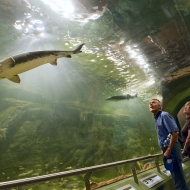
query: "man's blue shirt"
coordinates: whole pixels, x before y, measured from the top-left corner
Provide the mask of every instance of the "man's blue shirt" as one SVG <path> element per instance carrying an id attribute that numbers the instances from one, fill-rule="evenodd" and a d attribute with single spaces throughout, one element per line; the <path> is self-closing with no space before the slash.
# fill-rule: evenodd
<path id="1" fill-rule="evenodd" d="M 168 146 L 170 141 L 166 141 L 167 138 L 169 134 L 175 131 L 179 131 L 178 127 L 173 117 L 167 112 L 163 111 L 159 111 L 157 115 L 154 117 L 156 122 L 156 127 L 158 138 L 158 143 L 161 149 L 164 145 L 167 146 Z"/>

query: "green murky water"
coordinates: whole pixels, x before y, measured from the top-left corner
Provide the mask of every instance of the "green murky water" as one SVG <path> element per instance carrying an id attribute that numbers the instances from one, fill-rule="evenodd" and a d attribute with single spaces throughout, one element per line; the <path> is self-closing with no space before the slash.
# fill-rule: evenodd
<path id="1" fill-rule="evenodd" d="M 20 75 L 21 83 L 17 84 L 5 79 L 0 80 L 0 182 L 53 173 L 143 156 L 159 152 L 153 119 L 148 109 L 147 101 L 151 98 L 157 96 L 162 98 L 159 85 L 165 73 L 176 66 L 171 64 L 161 65 L 164 59 L 169 62 L 172 58 L 163 53 L 167 48 L 159 44 L 158 30 L 172 20 L 179 2 L 141 1 L 98 1 L 94 2 L 82 1 L 55 1 L 53 6 L 50 1 L 29 0 L 25 1 L 4 1 L 0 0 L 0 56 L 1 60 L 11 56 L 30 51 L 49 50 L 74 50 L 80 43 L 85 43 L 82 53 L 75 55 L 70 59 L 66 58 L 59 59 L 57 67 L 47 64 L 21 74 Z M 62 189 L 83 189 L 83 176 L 77 176 L 23 188 L 28 190 L 47 189 L 57 190 Z M 92 181 L 97 182 L 103 181 L 123 173 L 130 173 L 130 169 L 119 167 L 92 174 Z M 133 99 L 118 101 L 105 101 L 109 97 L 122 94 L 138 95 Z M 177 8 L 184 14 L 189 15 L 189 8 L 181 5 Z M 155 47 L 146 46 L 152 40 Z M 159 52 L 154 48 L 159 46 Z"/>

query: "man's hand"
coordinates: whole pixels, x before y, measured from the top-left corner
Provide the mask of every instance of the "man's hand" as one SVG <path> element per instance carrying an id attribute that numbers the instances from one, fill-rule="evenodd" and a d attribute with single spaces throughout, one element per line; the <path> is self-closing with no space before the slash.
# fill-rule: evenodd
<path id="1" fill-rule="evenodd" d="M 169 146 L 168 147 L 164 153 L 164 155 L 163 153 L 164 158 L 170 158 L 172 148 L 173 148 L 177 141 L 178 135 L 179 132 L 177 131 L 175 131 L 171 133 L 170 142 Z"/>
<path id="2" fill-rule="evenodd" d="M 165 159 L 166 157 L 167 159 L 170 158 L 171 153 L 171 149 L 168 147 L 166 151 L 165 151 L 163 155 Z"/>
<path id="3" fill-rule="evenodd" d="M 182 155 L 187 156 L 188 155 L 188 151 L 185 149 L 182 150 Z"/>

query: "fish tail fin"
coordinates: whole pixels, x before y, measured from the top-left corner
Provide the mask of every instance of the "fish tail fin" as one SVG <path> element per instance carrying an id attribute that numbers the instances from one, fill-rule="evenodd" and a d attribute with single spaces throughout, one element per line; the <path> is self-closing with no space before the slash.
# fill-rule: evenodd
<path id="1" fill-rule="evenodd" d="M 84 43 L 80 45 L 72 52 L 75 54 L 83 52 L 81 50 L 82 46 L 83 48 Z"/>

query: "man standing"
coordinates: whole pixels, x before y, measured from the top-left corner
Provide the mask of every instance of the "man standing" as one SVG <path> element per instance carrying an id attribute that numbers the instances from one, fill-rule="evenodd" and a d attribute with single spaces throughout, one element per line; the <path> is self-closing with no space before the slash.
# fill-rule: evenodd
<path id="1" fill-rule="evenodd" d="M 188 156 L 190 159 L 190 100 L 188 103 L 187 101 L 184 107 L 183 112 L 184 113 L 186 117 L 186 121 L 182 128 L 181 132 L 183 141 L 184 143 L 184 148 L 182 152 L 182 154 Z"/>
<path id="2" fill-rule="evenodd" d="M 154 116 L 156 124 L 156 128 L 158 139 L 158 143 L 161 149 L 162 149 L 163 155 L 164 158 L 167 159 L 171 157 L 171 155 L 174 157 L 173 170 L 170 171 L 175 185 L 175 190 L 189 190 L 189 189 L 187 185 L 183 174 L 182 163 L 182 158 L 181 151 L 180 147 L 178 143 L 178 136 L 179 130 L 176 123 L 174 119 L 168 112 L 162 111 L 162 109 L 161 102 L 157 99 L 151 99 L 149 103 L 149 108 L 150 112 L 152 112 Z"/>

